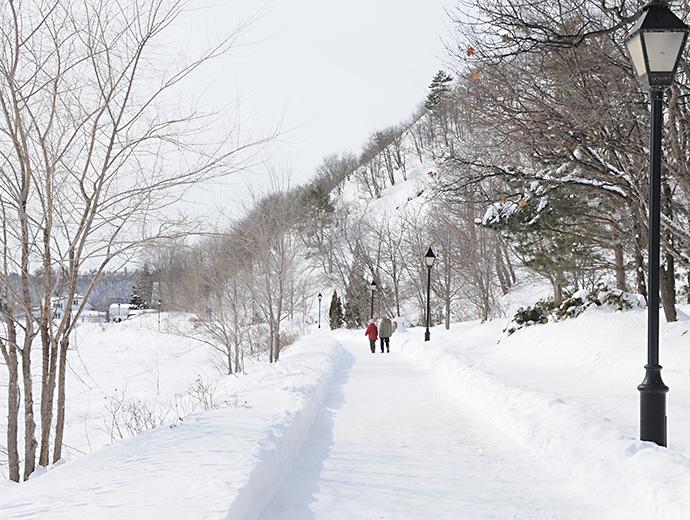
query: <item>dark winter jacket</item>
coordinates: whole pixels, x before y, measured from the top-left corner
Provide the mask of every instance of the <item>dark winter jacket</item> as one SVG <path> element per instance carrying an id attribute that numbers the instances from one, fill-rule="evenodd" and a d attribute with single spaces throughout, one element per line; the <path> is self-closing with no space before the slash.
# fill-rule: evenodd
<path id="1" fill-rule="evenodd" d="M 370 341 L 376 341 L 378 337 L 378 330 L 375 324 L 371 323 L 367 328 L 365 332 L 366 337 L 367 336 Z"/>
<path id="2" fill-rule="evenodd" d="M 379 329 L 380 337 L 385 338 L 390 338 L 393 332 L 393 326 L 391 320 L 388 318 L 383 318 L 379 325 Z"/>

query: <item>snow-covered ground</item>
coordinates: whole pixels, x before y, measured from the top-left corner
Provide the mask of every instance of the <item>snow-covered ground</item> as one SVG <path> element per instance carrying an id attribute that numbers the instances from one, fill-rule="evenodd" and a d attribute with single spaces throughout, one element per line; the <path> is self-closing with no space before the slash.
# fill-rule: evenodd
<path id="1" fill-rule="evenodd" d="M 83 456 L 111 443 L 131 437 L 137 430 L 147 427 L 144 423 L 168 425 L 179 421 L 178 418 L 208 406 L 197 398 L 222 402 L 236 398 L 224 384 L 227 379 L 215 368 L 213 355 L 207 345 L 184 336 L 193 334 L 189 315 L 161 314 L 160 333 L 157 313 L 150 313 L 119 323 L 82 323 L 72 336 L 68 358 L 67 395 L 68 416 L 65 433 L 65 454 L 67 460 Z M 7 403 L 4 397 L 0 402 L 0 414 L 7 415 Z M 40 378 L 35 378 L 34 396 L 40 396 Z M 7 371 L 0 371 L 0 387 L 6 384 Z M 37 343 L 34 357 L 37 367 L 40 361 L 40 347 Z"/>
<path id="2" fill-rule="evenodd" d="M 661 357 L 669 392 L 669 449 L 638 441 L 638 391 L 645 361 L 646 315 L 643 309 L 616 313 L 603 307 L 591 309 L 576 319 L 525 328 L 500 341 L 505 320 L 454 324 L 449 331 L 434 327 L 431 342 L 423 342 L 423 330 L 403 328 L 393 336 L 391 354 L 371 354 L 361 331 L 308 336 L 288 349 L 278 365 L 256 365 L 248 375 L 239 377 L 216 376 L 221 407 L 193 413 L 190 417 L 84 456 L 76 457 L 21 486 L 9 486 L 0 497 L 0 518 L 212 518 L 277 520 L 358 518 L 409 519 L 556 518 L 579 519 L 686 519 L 690 506 L 690 355 L 687 319 L 662 326 Z M 155 386 L 162 397 L 176 394 L 204 367 L 210 379 L 213 369 L 207 353 L 178 337 L 165 346 L 152 339 L 159 334 L 143 322 L 118 329 L 123 343 L 104 354 L 96 341 L 80 343 L 79 351 L 102 396 L 127 373 L 127 388 L 148 396 Z M 511 295 L 511 309 L 544 295 L 544 287 L 526 286 Z M 71 393 L 72 406 L 97 405 L 96 386 Z M 151 355 L 161 374 L 170 374 L 151 387 Z M 77 428 L 69 427 L 78 443 Z"/>
<path id="3" fill-rule="evenodd" d="M 564 476 L 545 466 L 508 436 L 497 431 L 477 412 L 452 396 L 430 370 L 401 356 L 395 342 L 408 342 L 410 334 L 394 335 L 392 354 L 371 353 L 362 334 L 345 332 L 335 335 L 350 353 L 350 361 L 343 364 L 327 399 L 326 404 L 289 477 L 271 505 L 264 513 L 261 520 L 438 519 L 606 519 L 603 509 L 591 504 L 588 498 L 577 493 Z"/>
<path id="4" fill-rule="evenodd" d="M 554 470 L 571 481 L 586 494 L 609 508 L 608 518 L 685 519 L 690 511 L 690 435 L 690 353 L 688 336 L 690 322 L 686 319 L 673 324 L 662 323 L 661 348 L 664 381 L 668 384 L 669 449 L 638 441 L 639 394 L 636 388 L 643 378 L 646 359 L 646 312 L 643 308 L 622 313 L 595 307 L 576 319 L 523 329 L 497 343 L 504 322 L 455 324 L 450 331 L 434 328 L 431 342 L 424 344 L 422 330 L 412 331 L 402 346 L 404 354 L 430 368 L 458 398 L 472 406 L 494 425 Z M 524 300 L 518 292 L 514 299 Z"/>
<path id="5" fill-rule="evenodd" d="M 161 427 L 59 466 L 0 495 L 0 516 L 3 520 L 24 518 L 77 519 L 224 519 L 252 519 L 268 503 L 292 465 L 295 454 L 299 452 L 322 403 L 342 351 L 334 340 L 321 336 L 297 344 L 285 351 L 281 364 L 261 366 L 246 376 L 227 382 L 226 387 L 240 397 L 236 402 L 223 403 L 219 408 L 194 414 L 172 427 Z"/>

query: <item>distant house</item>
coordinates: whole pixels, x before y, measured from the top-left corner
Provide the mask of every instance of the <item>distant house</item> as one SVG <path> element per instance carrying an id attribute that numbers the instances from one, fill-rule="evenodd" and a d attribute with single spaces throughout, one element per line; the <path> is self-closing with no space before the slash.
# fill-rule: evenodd
<path id="1" fill-rule="evenodd" d="M 67 301 L 67 297 L 62 296 L 60 297 L 53 297 L 51 301 L 53 312 L 53 319 L 59 320 L 63 318 L 65 313 L 65 308 Z M 74 315 L 78 311 L 85 299 L 83 295 L 75 295 L 75 296 L 72 302 L 72 314 Z M 83 311 L 90 311 L 92 310 L 91 306 L 87 302 L 84 306 Z"/>

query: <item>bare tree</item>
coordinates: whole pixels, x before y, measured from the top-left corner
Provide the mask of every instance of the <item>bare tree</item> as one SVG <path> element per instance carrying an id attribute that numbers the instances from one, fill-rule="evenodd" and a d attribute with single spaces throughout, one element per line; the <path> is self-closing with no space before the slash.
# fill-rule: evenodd
<path id="1" fill-rule="evenodd" d="M 20 328 L 24 413 L 24 479 L 32 473 L 36 459 L 35 427 L 31 364 L 33 339 L 39 336 L 42 344 L 41 429 L 39 464 L 61 459 L 66 411 L 66 374 L 69 337 L 99 276 L 113 260 L 135 255 L 140 248 L 164 238 L 174 238 L 190 230 L 187 218 L 172 218 L 168 210 L 190 186 L 211 178 L 231 174 L 243 166 L 249 145 L 235 146 L 227 130 L 210 139 L 207 129 L 217 128 L 215 115 L 192 109 L 173 113 L 165 108 L 167 95 L 180 87 L 205 63 L 229 50 L 239 34 L 234 32 L 211 49 L 181 65 L 161 62 L 161 54 L 154 51 L 154 44 L 184 11 L 185 3 L 173 0 L 133 1 L 124 6 L 101 0 L 21 3 L 11 0 L 0 6 L 0 41 L 5 51 L 0 58 L 0 116 L 4 122 L 0 147 L 0 196 L 7 214 L 14 212 L 18 226 L 8 231 L 8 272 L 17 273 L 18 283 L 6 282 L 4 288 L 17 307 L 9 307 L 5 316 Z M 88 287 L 81 307 L 72 312 L 80 269 L 92 265 L 96 275 Z M 66 311 L 60 320 L 53 320 L 52 297 L 62 296 Z M 40 265 L 41 277 L 31 277 L 33 263 Z M 49 451 L 53 425 L 55 429 L 52 458 Z"/>

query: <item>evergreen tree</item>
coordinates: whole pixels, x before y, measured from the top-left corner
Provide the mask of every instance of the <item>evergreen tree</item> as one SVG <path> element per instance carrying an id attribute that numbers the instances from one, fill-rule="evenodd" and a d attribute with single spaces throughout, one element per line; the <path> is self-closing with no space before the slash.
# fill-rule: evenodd
<path id="1" fill-rule="evenodd" d="M 519 188 L 520 181 L 510 183 L 518 194 L 492 204 L 481 222 L 485 226 L 499 231 L 507 242 L 511 243 L 515 252 L 524 265 L 550 280 L 554 287 L 554 299 L 560 303 L 562 289 L 566 286 L 578 288 L 583 280 L 606 265 L 601 246 L 606 243 L 607 229 L 597 217 L 599 201 L 586 190 L 566 190 L 562 185 L 536 182 L 532 182 L 529 188 Z"/>
<path id="2" fill-rule="evenodd" d="M 434 77 L 429 87 L 430 91 L 425 102 L 425 108 L 432 112 L 442 105 L 450 92 L 450 88 L 453 78 L 449 74 L 442 70 L 440 70 Z"/>
<path id="3" fill-rule="evenodd" d="M 309 249 L 308 256 L 313 256 L 324 255 L 326 246 L 325 242 L 330 229 L 334 222 L 335 206 L 331 200 L 330 194 L 326 188 L 321 183 L 315 182 L 302 190 L 299 200 L 301 217 L 299 225 L 301 236 L 305 244 Z"/>
<path id="4" fill-rule="evenodd" d="M 139 300 L 139 306 L 135 308 L 144 309 L 149 308 L 153 295 L 153 276 L 148 261 L 146 260 L 137 275 L 135 285 L 133 289 L 133 297 L 136 296 Z"/>
<path id="5" fill-rule="evenodd" d="M 334 291 L 331 301 L 329 311 L 329 322 L 331 330 L 339 329 L 343 326 L 344 320 L 343 310 L 341 300 L 336 291 Z"/>
<path id="6" fill-rule="evenodd" d="M 356 251 L 354 261 L 348 277 L 348 284 L 346 290 L 346 300 L 344 317 L 345 323 L 348 328 L 359 328 L 366 324 L 369 317 L 369 285 L 364 276 L 364 265 L 361 257 L 361 253 Z"/>
<path id="7" fill-rule="evenodd" d="M 142 297 L 138 294 L 136 286 L 132 286 L 132 295 L 129 304 L 131 309 L 147 309 L 146 303 Z"/>

